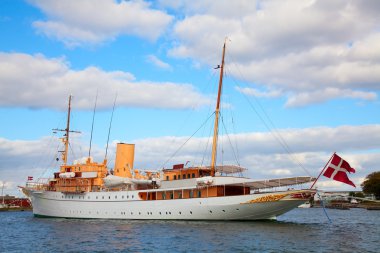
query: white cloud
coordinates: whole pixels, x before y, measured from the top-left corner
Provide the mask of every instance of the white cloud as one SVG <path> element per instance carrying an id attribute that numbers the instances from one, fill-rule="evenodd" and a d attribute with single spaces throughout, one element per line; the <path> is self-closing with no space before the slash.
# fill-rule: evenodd
<path id="1" fill-rule="evenodd" d="M 327 89 L 308 92 L 302 92 L 291 96 L 286 103 L 286 107 L 299 107 L 304 106 L 310 104 L 320 103 L 336 98 L 354 98 L 371 101 L 377 99 L 377 94 L 374 92 L 357 91 L 353 90 L 333 88 L 325 88 Z"/>
<path id="2" fill-rule="evenodd" d="M 279 90 L 275 90 L 261 91 L 257 89 L 245 87 L 246 88 L 236 87 L 236 90 L 246 95 L 258 97 L 273 98 L 274 98 L 278 97 L 282 95 L 282 92 Z"/>
<path id="3" fill-rule="evenodd" d="M 148 107 L 161 108 L 171 108 L 175 109 L 186 108 L 191 108 L 209 103 L 209 99 L 200 94 L 191 84 L 179 84 L 168 82 L 137 81 L 131 73 L 120 71 L 105 71 L 97 67 L 88 67 L 82 70 L 76 70 L 70 69 L 69 63 L 62 58 L 55 58 L 51 59 L 47 58 L 42 55 L 34 55 L 11 53 L 0 53 L 0 105 L 6 107 L 24 107 L 39 108 L 43 107 L 58 108 L 64 108 L 67 97 L 70 93 L 76 97 L 76 107 L 83 109 L 92 108 L 95 95 L 97 90 L 101 96 L 98 104 L 99 108 L 103 108 L 112 107 L 113 102 L 116 92 L 118 95 L 117 105 L 122 106 Z"/>
<path id="4" fill-rule="evenodd" d="M 141 0 L 125 1 L 101 0 L 69 0 L 61 1 L 39 0 L 27 0 L 33 5 L 42 10 L 47 16 L 47 20 L 43 21 L 36 21 L 32 24 L 39 32 L 63 42 L 69 46 L 76 46 L 84 44 L 95 44 L 112 39 L 120 35 L 134 35 L 151 40 L 156 40 L 165 30 L 167 26 L 171 21 L 173 17 L 160 10 L 152 9 L 149 3 Z"/>
<path id="5" fill-rule="evenodd" d="M 172 67 L 167 63 L 161 60 L 157 57 L 153 55 L 149 55 L 147 56 L 147 60 L 150 64 L 151 63 L 159 68 L 167 70 L 172 70 Z"/>
<path id="6" fill-rule="evenodd" d="M 292 174 L 290 170 L 286 169 L 277 169 L 273 170 L 268 171 L 267 175 L 268 174 L 269 175 L 284 176 L 290 175 Z"/>
<path id="7" fill-rule="evenodd" d="M 175 24 L 174 30 L 177 40 L 173 47 L 168 53 L 174 57 L 189 57 L 213 66 L 220 61 L 221 44 L 227 34 L 232 41 L 227 45 L 227 71 L 239 78 L 253 83 L 257 86 L 262 86 L 257 90 L 281 91 L 281 95 L 288 97 L 287 106 L 303 106 L 339 98 L 347 98 L 372 101 L 378 99 L 380 76 L 380 35 L 378 29 L 380 5 L 374 2 L 362 1 L 291 1 L 283 0 L 253 1 L 237 0 L 232 4 L 228 1 L 209 1 L 194 1 L 172 6 L 170 1 L 160 1 L 164 5 L 170 6 L 185 13 L 185 17 Z M 269 96 L 270 94 L 255 91 L 256 95 Z"/>

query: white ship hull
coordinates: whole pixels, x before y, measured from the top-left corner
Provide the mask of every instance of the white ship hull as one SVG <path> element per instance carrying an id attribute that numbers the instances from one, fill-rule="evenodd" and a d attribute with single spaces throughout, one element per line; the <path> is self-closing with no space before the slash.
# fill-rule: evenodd
<path id="1" fill-rule="evenodd" d="M 287 212 L 308 201 L 304 199 L 295 199 L 290 197 L 292 193 L 310 192 L 306 190 L 304 191 L 291 191 L 233 196 L 220 197 L 200 198 L 157 200 L 139 200 L 137 191 L 97 192 L 89 192 L 82 194 L 66 194 L 58 192 L 53 192 L 45 191 L 41 192 L 35 191 L 30 191 L 29 196 L 32 202 L 34 215 L 48 217 L 107 219 L 146 219 L 169 220 L 253 220 L 274 219 L 278 216 Z M 266 197 L 272 197 L 274 196 L 282 196 L 281 200 L 265 200 Z M 261 199 L 265 201 L 254 202 Z"/>

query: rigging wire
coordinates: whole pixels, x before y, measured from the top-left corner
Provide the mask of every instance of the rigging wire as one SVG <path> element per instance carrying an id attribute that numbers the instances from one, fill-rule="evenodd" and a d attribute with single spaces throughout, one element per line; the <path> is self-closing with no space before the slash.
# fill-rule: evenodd
<path id="1" fill-rule="evenodd" d="M 239 92 L 246 100 L 250 106 L 259 118 L 263 123 L 267 129 L 275 138 L 278 142 L 288 154 L 293 161 L 310 176 L 312 175 L 309 172 L 303 165 L 294 155 L 294 154 L 287 143 L 281 135 L 268 115 L 264 109 L 259 101 L 254 97 L 255 100 L 259 107 L 262 111 L 267 120 L 270 124 L 271 126 L 268 125 L 268 124 L 256 109 L 253 105 L 249 99 L 244 93 L 240 92 Z M 232 78 L 237 86 L 240 88 L 242 88 L 235 78 Z M 234 64 L 238 70 L 240 74 L 244 78 L 240 70 L 236 64 Z"/>
<path id="2" fill-rule="evenodd" d="M 171 140 L 169 147 L 173 145 L 176 139 L 175 136 L 178 136 L 182 131 L 185 127 L 187 124 L 187 123 L 193 114 L 195 110 L 195 108 L 199 106 L 201 104 L 201 100 L 198 100 L 196 104 L 191 108 L 190 112 L 186 115 L 184 122 L 181 125 L 177 132 L 173 137 Z M 217 71 L 213 71 L 211 75 L 210 74 L 206 84 L 207 85 L 202 86 L 203 88 L 201 93 L 206 93 L 206 91 L 208 87 L 212 87 L 210 84 L 213 79 L 214 81 Z M 210 103 L 208 111 L 206 115 L 209 115 L 211 110 L 211 105 Z M 199 150 L 202 143 L 200 142 L 199 141 L 198 150 Z M 202 165 L 204 159 L 202 157 Z M 170 160 L 172 157 L 168 159 Z M 163 165 L 166 165 L 166 161 L 165 164 Z M 204 132 L 205 131 L 201 132 L 204 133 Z"/>
<path id="3" fill-rule="evenodd" d="M 93 112 L 92 122 L 91 133 L 90 138 L 90 142 L 88 156 L 89 158 L 91 155 L 92 140 L 93 134 L 94 123 L 96 110 L 97 105 L 98 93 L 98 89 L 97 89 L 95 101 Z"/>
<path id="4" fill-rule="evenodd" d="M 204 122 L 190 137 L 175 151 L 171 157 L 167 159 L 163 165 L 160 167 L 164 168 L 167 163 L 178 153 L 195 134 L 202 128 L 215 113 L 215 112 L 211 114 Z"/>
<path id="5" fill-rule="evenodd" d="M 211 126 L 209 132 L 206 145 L 204 150 L 203 155 L 201 162 L 201 165 L 202 167 L 205 162 L 205 160 L 207 153 L 208 149 L 209 151 L 209 146 L 211 138 L 211 134 L 213 129 Z"/>
<path id="6" fill-rule="evenodd" d="M 235 160 L 238 166 L 240 166 L 240 164 L 237 156 L 235 152 L 234 147 L 232 143 L 228 132 L 226 126 L 224 122 L 224 117 L 221 117 L 222 121 L 222 126 L 223 124 L 224 130 L 225 132 L 230 145 L 231 145 L 231 149 L 232 149 Z"/>
<path id="7" fill-rule="evenodd" d="M 105 156 L 104 160 L 108 159 L 107 158 L 109 143 L 110 134 L 111 130 L 112 123 L 114 111 L 117 98 L 117 92 L 115 95 L 114 104 L 113 102 L 113 107 L 112 111 L 111 116 L 109 127 L 107 141 Z"/>
<path id="8" fill-rule="evenodd" d="M 39 175 L 37 180 L 41 179 L 46 174 L 48 170 L 53 169 L 58 164 L 52 165 L 54 163 L 50 162 L 47 164 L 43 164 L 45 163 L 41 160 L 48 161 L 43 158 L 45 156 L 40 156 L 36 166 L 33 167 L 37 168 L 39 167 L 44 168 L 45 166 L 45 170 Z M 55 155 L 54 158 L 53 156 L 53 152 L 57 154 L 60 146 L 61 144 L 59 141 L 56 148 L 57 149 L 49 148 L 53 146 L 53 141 L 56 139 L 54 135 L 55 132 L 54 131 L 52 135 L 51 133 L 47 146 L 48 152 L 48 157 L 53 157 L 52 160 L 56 160 Z M 59 121 L 56 128 L 60 128 L 57 126 L 60 126 L 65 119 L 66 118 L 62 116 Z"/>

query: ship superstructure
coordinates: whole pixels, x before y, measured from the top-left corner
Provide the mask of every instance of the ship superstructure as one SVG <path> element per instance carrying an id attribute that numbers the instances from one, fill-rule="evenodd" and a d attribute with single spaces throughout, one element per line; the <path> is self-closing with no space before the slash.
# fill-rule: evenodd
<path id="1" fill-rule="evenodd" d="M 63 163 L 59 172 L 54 173 L 54 177 L 42 182 L 29 182 L 22 190 L 31 199 L 34 215 L 39 216 L 77 218 L 147 219 L 219 220 L 243 220 L 274 219 L 278 216 L 306 202 L 316 193 L 314 189 L 275 191 L 284 187 L 311 182 L 316 179 L 307 176 L 276 179 L 258 180 L 233 175 L 240 174 L 246 169 L 235 165 L 216 166 L 220 102 L 223 80 L 223 75 L 225 48 L 225 43 L 223 49 L 217 100 L 215 114 L 214 130 L 211 162 L 211 166 L 187 166 L 183 164 L 176 164 L 171 168 L 158 171 L 146 170 L 139 170 L 134 168 L 134 160 L 135 144 L 117 143 L 114 169 L 108 170 L 106 158 L 102 163 L 94 162 L 90 156 L 83 162 L 67 163 L 67 159 L 70 129 L 71 95 L 69 99 L 67 123 L 66 129 L 55 129 L 66 133 L 62 139 L 66 150 L 61 151 Z"/>

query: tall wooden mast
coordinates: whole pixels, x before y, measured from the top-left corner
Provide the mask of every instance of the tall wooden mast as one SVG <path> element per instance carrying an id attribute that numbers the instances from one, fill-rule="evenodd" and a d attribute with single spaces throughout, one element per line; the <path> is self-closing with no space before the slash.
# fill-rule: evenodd
<path id="1" fill-rule="evenodd" d="M 226 40 L 225 40 L 223 48 L 222 59 L 222 61 L 220 67 L 220 74 L 218 90 L 218 94 L 215 112 L 214 132 L 213 139 L 212 151 L 211 168 L 211 176 L 215 176 L 215 169 L 217 154 L 217 145 L 218 139 L 219 123 L 220 103 L 222 88 L 223 83 L 224 63 L 225 54 Z"/>
<path id="2" fill-rule="evenodd" d="M 69 133 L 81 133 L 78 131 L 74 131 L 70 130 L 70 121 L 71 105 L 71 101 L 72 97 L 70 94 L 69 99 L 68 107 L 67 122 L 66 129 L 52 129 L 55 131 L 60 131 L 65 132 L 65 134 L 63 138 L 61 138 L 62 142 L 64 143 L 65 147 L 64 151 L 58 151 L 62 153 L 62 155 L 63 165 L 67 165 L 67 161 L 69 144 Z"/>
<path id="3" fill-rule="evenodd" d="M 67 158 L 68 150 L 69 140 L 70 126 L 70 122 L 71 104 L 71 100 L 72 96 L 70 94 L 69 98 L 68 109 L 67 121 L 67 125 L 65 131 L 65 138 L 64 142 L 65 146 L 65 150 L 63 154 L 63 162 L 65 166 L 67 163 Z"/>

